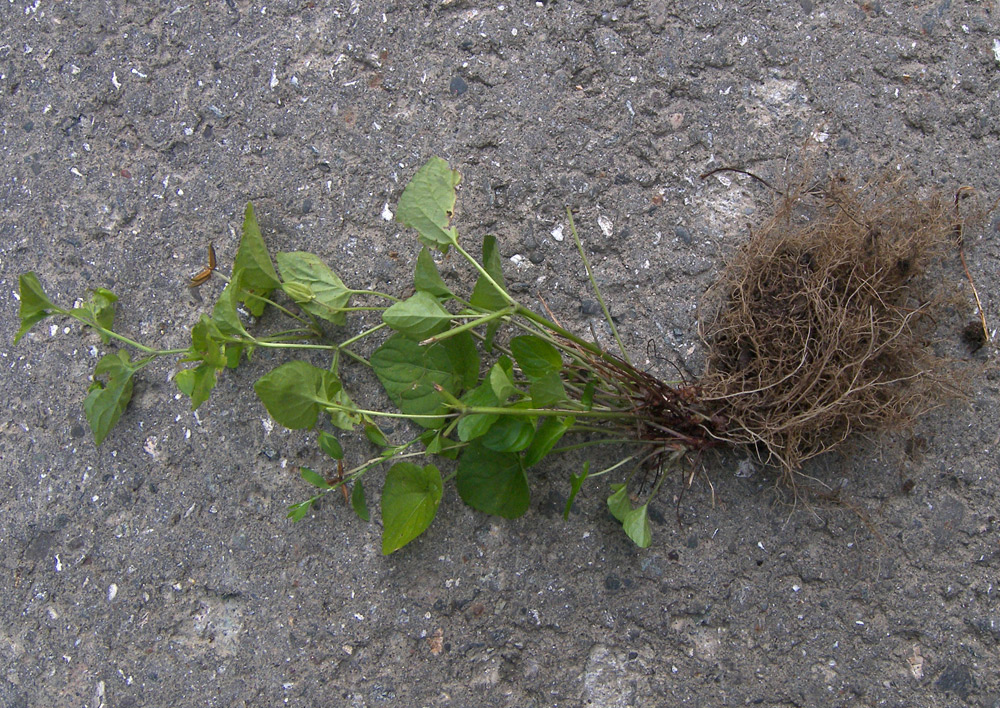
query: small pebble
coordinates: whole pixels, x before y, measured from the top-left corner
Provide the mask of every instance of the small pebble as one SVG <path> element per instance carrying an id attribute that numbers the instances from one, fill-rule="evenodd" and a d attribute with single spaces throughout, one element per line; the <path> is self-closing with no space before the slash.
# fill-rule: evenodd
<path id="1" fill-rule="evenodd" d="M 468 84 L 462 77 L 456 76 L 451 81 L 449 89 L 454 95 L 459 96 L 463 95 L 468 89 Z"/>
<path id="2" fill-rule="evenodd" d="M 692 242 L 692 237 L 690 231 L 686 228 L 682 226 L 675 227 L 675 236 L 685 244 L 689 246 Z"/>

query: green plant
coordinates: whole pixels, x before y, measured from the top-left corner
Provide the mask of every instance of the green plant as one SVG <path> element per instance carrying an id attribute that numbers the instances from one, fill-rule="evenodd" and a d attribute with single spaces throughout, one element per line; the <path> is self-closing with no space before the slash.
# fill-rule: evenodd
<path id="1" fill-rule="evenodd" d="M 249 359 L 257 349 L 319 350 L 330 356 L 327 369 L 296 359 L 280 365 L 255 382 L 254 390 L 274 420 L 289 429 L 312 429 L 321 423 L 347 432 L 359 428 L 382 451 L 364 463 L 342 470 L 344 454 L 337 437 L 324 429 L 318 433 L 318 445 L 341 469 L 336 479 L 303 467 L 300 476 L 315 488 L 313 496 L 290 507 L 288 516 L 298 521 L 324 496 L 341 489 L 361 519 L 370 518 L 362 478 L 377 465 L 389 464 L 381 496 L 382 550 L 388 555 L 420 535 L 434 519 L 446 482 L 453 481 L 463 501 L 477 510 L 513 519 L 529 508 L 529 470 L 553 453 L 606 443 L 631 446 L 632 451 L 604 470 L 572 474 L 566 516 L 584 483 L 625 467 L 632 471 L 611 486 L 607 506 L 636 545 L 647 547 L 651 539 L 647 508 L 669 468 L 680 464 L 686 453 L 712 445 L 718 420 L 701 404 L 694 389 L 657 380 L 632 366 L 597 287 L 569 212 L 570 229 L 620 351 L 617 357 L 520 303 L 506 287 L 497 239 L 485 236 L 479 260 L 464 249 L 451 222 L 460 174 L 434 157 L 412 177 L 399 200 L 396 220 L 415 230 L 422 247 L 414 271 L 414 294 L 404 299 L 385 293 L 350 289 L 316 254 L 299 252 L 268 254 L 251 205 L 246 207 L 242 236 L 231 274 L 212 311 L 192 327 L 190 347 L 157 351 L 113 330 L 116 295 L 100 287 L 80 307 L 62 308 L 48 298 L 34 272 L 20 276 L 20 327 L 15 342 L 46 316 L 71 317 L 96 330 L 105 344 L 113 340 L 128 346 L 99 359 L 83 408 L 97 444 L 102 442 L 128 406 L 136 373 L 159 357 L 176 357 L 183 366 L 174 379 L 195 409 L 208 399 L 221 371 Z M 371 367 L 398 411 L 371 410 L 357 406 L 341 383 L 340 368 L 352 364 Z M 453 250 L 475 271 L 475 285 L 465 298 L 453 292 L 440 276 L 431 253 Z M 382 323 L 336 342 L 326 334 L 329 326 L 343 327 L 352 310 L 380 310 Z M 252 332 L 249 316 L 260 317 L 270 307 L 289 319 L 289 328 L 267 334 Z M 660 473 L 650 493 L 635 505 L 627 483 L 640 470 L 653 468 Z M 408 439 L 391 442 L 377 423 L 386 417 L 411 420 L 417 430 Z M 385 338 L 368 358 L 359 354 L 357 344 L 370 337 Z M 214 252 L 208 269 L 196 278 L 200 284 L 214 268 Z M 382 304 L 354 305 L 357 298 Z"/>

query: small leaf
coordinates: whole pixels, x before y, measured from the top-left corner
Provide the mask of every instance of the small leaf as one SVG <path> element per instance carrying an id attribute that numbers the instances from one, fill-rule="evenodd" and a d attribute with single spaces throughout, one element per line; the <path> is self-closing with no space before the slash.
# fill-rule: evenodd
<path id="1" fill-rule="evenodd" d="M 543 408 L 565 400 L 567 398 L 564 386 L 558 371 L 554 371 L 546 374 L 531 381 L 529 390 L 533 404 L 536 408 Z"/>
<path id="2" fill-rule="evenodd" d="M 363 418 L 361 414 L 356 412 L 357 407 L 346 391 L 338 382 L 338 386 L 332 398 L 332 403 L 336 404 L 337 408 L 329 410 L 330 421 L 336 427 L 345 431 L 352 431 L 356 426 L 362 422 Z M 331 372 L 332 377 L 336 375 Z"/>
<path id="3" fill-rule="evenodd" d="M 38 322 L 55 313 L 64 313 L 64 311 L 54 305 L 47 297 L 35 273 L 30 272 L 19 275 L 19 292 L 20 304 L 19 315 L 21 324 L 14 338 L 15 345 L 25 333 Z"/>
<path id="4" fill-rule="evenodd" d="M 115 354 L 108 354 L 101 358 L 95 368 L 94 381 L 84 402 L 85 414 L 93 434 L 96 444 L 100 445 L 121 416 L 130 401 L 133 390 L 133 376 L 138 367 L 133 366 L 128 352 L 122 350 Z"/>
<path id="5" fill-rule="evenodd" d="M 643 505 L 625 514 L 625 518 L 622 521 L 623 528 L 628 537 L 640 548 L 647 548 L 651 543 L 651 531 L 648 516 L 648 503 Z"/>
<path id="6" fill-rule="evenodd" d="M 212 319 L 221 333 L 228 335 L 234 335 L 249 336 L 240 318 L 236 308 L 238 288 L 231 282 L 225 286 L 213 309 Z"/>
<path id="7" fill-rule="evenodd" d="M 492 354 L 496 335 L 503 323 L 503 319 L 492 319 L 487 325 L 483 340 L 483 346 L 486 351 Z"/>
<path id="8" fill-rule="evenodd" d="M 320 431 L 318 438 L 318 442 L 321 449 L 330 457 L 335 460 L 343 460 L 343 449 L 338 439 L 334 436 L 324 431 Z"/>
<path id="9" fill-rule="evenodd" d="M 310 428 L 315 425 L 320 411 L 331 403 L 335 402 L 335 395 L 341 391 L 340 382 L 333 372 L 315 367 L 299 359 L 282 365 L 260 378 L 253 387 L 273 419 L 281 425 L 290 429 Z"/>
<path id="10" fill-rule="evenodd" d="M 422 467 L 406 462 L 398 462 L 389 469 L 382 492 L 381 507 L 383 524 L 382 541 L 382 551 L 386 556 L 399 549 L 420 535 L 432 522 L 442 497 L 443 486 L 439 470 L 432 464 Z"/>
<path id="11" fill-rule="evenodd" d="M 499 418 L 499 414 L 471 413 L 462 416 L 457 426 L 457 431 L 459 439 L 464 442 L 472 440 L 485 434 Z M 485 382 L 479 386 L 469 391 L 461 398 L 462 402 L 472 407 L 497 407 L 499 403 L 490 385 Z"/>
<path id="12" fill-rule="evenodd" d="M 366 423 L 364 427 L 364 433 L 368 440 L 373 444 L 379 447 L 386 448 L 390 447 L 390 444 L 386 437 L 379 427 L 371 423 Z"/>
<path id="13" fill-rule="evenodd" d="M 441 306 L 440 302 L 432 295 L 423 291 L 417 291 L 412 297 L 394 304 L 383 312 L 383 322 L 395 331 L 403 333 L 417 340 L 422 340 L 445 331 L 449 326 L 453 315 Z"/>
<path id="14" fill-rule="evenodd" d="M 530 493 L 526 476 L 518 455 L 511 453 L 496 453 L 488 451 L 475 442 L 461 454 L 456 475 L 456 487 L 461 497 L 466 504 L 477 510 L 511 519 L 521 517 L 530 505 Z"/>
<path id="15" fill-rule="evenodd" d="M 331 489 L 332 487 L 323 477 L 308 467 L 300 467 L 300 474 L 303 480 L 316 487 L 322 489 Z"/>
<path id="16" fill-rule="evenodd" d="M 453 295 L 442 279 L 429 250 L 425 247 L 421 249 L 414 271 L 414 287 L 416 291 L 425 292 L 439 299 L 451 299 Z"/>
<path id="17" fill-rule="evenodd" d="M 346 324 L 346 315 L 343 309 L 348 306 L 351 293 L 338 276 L 315 254 L 307 252 L 282 252 L 275 256 L 284 281 L 283 288 L 287 294 L 295 300 L 303 310 L 314 316 L 340 326 Z"/>
<path id="18" fill-rule="evenodd" d="M 260 231 L 255 215 L 252 203 L 248 203 L 246 207 L 240 245 L 234 260 L 232 279 L 237 285 L 237 299 L 245 303 L 248 310 L 255 316 L 261 316 L 266 304 L 255 296 L 265 297 L 274 289 L 281 285 Z"/>
<path id="19" fill-rule="evenodd" d="M 517 391 L 513 379 L 513 366 L 511 360 L 506 355 L 502 355 L 490 370 L 489 379 L 490 384 L 498 401 L 502 404 L 507 402 Z"/>
<path id="20" fill-rule="evenodd" d="M 552 417 L 546 417 L 539 426 L 525 454 L 524 465 L 529 468 L 540 462 L 552 449 L 565 433 L 575 423 L 575 418 L 571 417 L 563 419 L 559 419 Z"/>
<path id="21" fill-rule="evenodd" d="M 535 419 L 523 416 L 502 416 L 480 440 L 481 444 L 488 449 L 498 452 L 518 452 L 527 448 L 531 444 L 535 431 Z"/>
<path id="22" fill-rule="evenodd" d="M 447 458 L 452 460 L 456 459 L 459 451 L 463 446 L 449 438 L 443 435 L 441 430 L 427 430 L 420 437 L 425 446 L 426 454 L 432 454 Z"/>
<path id="23" fill-rule="evenodd" d="M 294 522 L 301 521 L 308 513 L 318 497 L 314 497 L 308 500 L 290 505 L 288 508 L 287 518 L 290 518 Z"/>
<path id="24" fill-rule="evenodd" d="M 451 170 L 447 162 L 439 157 L 433 157 L 414 174 L 405 188 L 397 206 L 396 220 L 404 225 L 415 229 L 418 233 L 420 241 L 427 246 L 446 253 L 450 245 L 457 243 L 457 232 L 450 224 L 456 199 L 455 189 L 461 180 L 461 175 L 456 171 Z"/>
<path id="25" fill-rule="evenodd" d="M 584 482 L 589 475 L 590 461 L 586 461 L 581 475 L 571 474 L 571 491 L 564 510 L 563 516 L 564 520 L 568 520 L 571 509 L 576 497 L 581 489 Z"/>
<path id="26" fill-rule="evenodd" d="M 610 484 L 613 493 L 607 498 L 607 504 L 611 513 L 618 521 L 623 522 L 626 516 L 631 510 L 631 504 L 627 495 L 627 488 L 625 484 Z"/>
<path id="27" fill-rule="evenodd" d="M 553 345 L 537 336 L 533 335 L 523 335 L 513 338 L 510 342 L 510 350 L 522 371 L 528 378 L 537 379 L 550 373 L 560 371 L 563 364 L 561 355 Z"/>
<path id="28" fill-rule="evenodd" d="M 225 336 L 221 333 L 215 321 L 210 319 L 203 314 L 199 321 L 191 328 L 191 351 L 197 355 L 190 358 L 195 359 L 200 359 L 206 363 L 218 369 L 223 368 L 227 363 L 224 347 Z"/>
<path id="29" fill-rule="evenodd" d="M 482 265 L 496 285 L 480 273 L 469 302 L 475 307 L 491 311 L 496 311 L 508 306 L 509 300 L 504 291 L 497 288 L 505 288 L 505 285 L 500 255 L 496 237 L 488 234 L 484 239 L 482 253 Z"/>
<path id="30" fill-rule="evenodd" d="M 192 410 L 195 410 L 208 399 L 217 382 L 218 369 L 211 364 L 203 363 L 196 367 L 181 370 L 173 377 L 179 390 L 191 399 Z"/>
<path id="31" fill-rule="evenodd" d="M 72 309 L 70 314 L 108 330 L 112 330 L 115 313 L 114 303 L 119 299 L 109 290 L 102 288 L 95 288 L 90 299 L 77 308 Z M 100 335 L 102 342 L 106 343 L 111 339 L 101 331 Z"/>
<path id="32" fill-rule="evenodd" d="M 366 522 L 370 522 L 370 514 L 366 502 L 366 498 L 362 484 L 360 480 L 354 483 L 350 498 L 352 508 L 360 519 Z"/>

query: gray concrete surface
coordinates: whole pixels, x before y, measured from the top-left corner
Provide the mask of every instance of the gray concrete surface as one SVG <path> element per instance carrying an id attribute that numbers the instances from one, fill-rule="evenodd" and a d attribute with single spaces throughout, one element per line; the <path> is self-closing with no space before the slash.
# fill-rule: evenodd
<path id="1" fill-rule="evenodd" d="M 651 549 L 633 548 L 592 491 L 566 523 L 559 512 L 578 459 L 552 463 L 536 480 L 530 513 L 513 523 L 472 513 L 447 489 L 438 520 L 423 539 L 389 558 L 379 555 L 379 524 L 363 524 L 345 507 L 330 504 L 297 526 L 284 519 L 285 507 L 309 493 L 295 471 L 298 464 L 321 466 L 311 435 L 271 429 L 249 386 L 278 359 L 264 356 L 224 380 L 196 417 L 176 394 L 167 364 L 144 373 L 131 408 L 100 449 L 89 439 L 81 403 L 101 342 L 75 325 L 43 325 L 15 347 L 17 275 L 35 269 L 50 292 L 65 301 L 99 285 L 119 293 L 121 328 L 159 346 L 179 346 L 220 285 L 208 285 L 200 302 L 185 287 L 211 240 L 224 264 L 235 252 L 242 206 L 253 199 L 273 248 L 316 250 L 353 286 L 403 291 L 418 249 L 410 236 L 380 216 L 418 165 L 436 153 L 465 173 L 456 224 L 467 239 L 496 232 L 511 276 L 578 328 L 589 292 L 571 243 L 552 238 L 567 204 L 575 208 L 607 298 L 633 351 L 666 376 L 671 356 L 697 365 L 696 302 L 729 253 L 768 209 L 771 197 L 749 179 L 698 181 L 706 168 L 735 163 L 780 181 L 785 161 L 805 144 L 820 164 L 863 176 L 899 164 L 913 170 L 920 184 L 1000 195 L 1000 6 L 991 0 L 723 2 L 696 0 L 329 2 L 10 0 L 0 4 L 0 357 L 2 492 L 0 523 L 0 706 L 777 706 L 1000 706 L 1000 569 L 997 370 L 993 354 L 982 353 L 969 402 L 938 411 L 909 432 L 858 445 L 817 461 L 808 471 L 834 485 L 845 479 L 849 507 L 792 505 L 767 471 L 737 478 L 738 454 L 711 456 L 678 505 L 679 481 L 659 501 Z M 992 323 L 999 321 L 997 221 L 969 235 L 969 260 Z M 363 439 L 347 439 L 349 454 L 367 454 Z"/>

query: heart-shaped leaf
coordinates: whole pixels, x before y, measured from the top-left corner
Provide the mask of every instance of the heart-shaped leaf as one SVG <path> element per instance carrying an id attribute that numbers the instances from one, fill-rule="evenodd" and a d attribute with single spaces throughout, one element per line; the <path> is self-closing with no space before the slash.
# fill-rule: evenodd
<path id="1" fill-rule="evenodd" d="M 421 242 L 427 246 L 446 252 L 451 245 L 457 243 L 457 232 L 450 224 L 456 200 L 456 186 L 461 182 L 461 176 L 457 171 L 451 170 L 447 162 L 439 157 L 433 157 L 417 171 L 404 189 L 397 207 L 396 219 L 404 225 L 416 229 Z"/>
<path id="2" fill-rule="evenodd" d="M 521 517 L 530 505 L 530 494 L 527 478 L 518 455 L 511 453 L 498 453 L 487 450 L 475 442 L 463 452 L 459 461 L 456 477 L 456 487 L 464 502 L 477 510 L 511 519 Z"/>
<path id="3" fill-rule="evenodd" d="M 430 464 L 422 468 L 412 463 L 400 462 L 393 465 L 387 474 L 381 497 L 381 508 L 383 525 L 382 542 L 382 553 L 387 555 L 399 549 L 423 533 L 433 520 L 442 497 L 443 485 L 438 467 Z"/>

